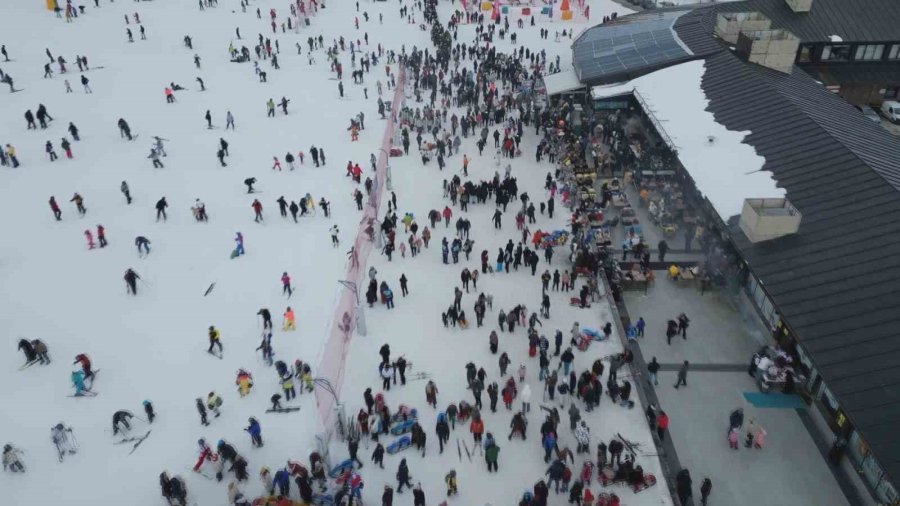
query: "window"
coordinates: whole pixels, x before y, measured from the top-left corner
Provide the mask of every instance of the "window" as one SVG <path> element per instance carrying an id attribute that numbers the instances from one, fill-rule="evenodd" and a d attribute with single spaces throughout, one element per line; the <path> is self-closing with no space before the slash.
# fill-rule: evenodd
<path id="1" fill-rule="evenodd" d="M 897 98 L 900 93 L 900 86 L 887 86 L 883 94 L 883 98 L 888 99 L 893 99 Z"/>
<path id="2" fill-rule="evenodd" d="M 856 47 L 855 60 L 881 60 L 883 55 L 884 45 L 860 45 Z"/>
<path id="3" fill-rule="evenodd" d="M 900 44 L 895 44 L 890 47 L 888 53 L 888 60 L 900 60 Z"/>
<path id="4" fill-rule="evenodd" d="M 823 49 L 821 60 L 826 61 L 849 61 L 851 53 L 851 45 L 826 45 Z"/>
<path id="5" fill-rule="evenodd" d="M 812 57 L 814 46 L 810 45 L 801 45 L 799 50 L 799 54 L 797 60 L 799 62 L 812 62 Z"/>

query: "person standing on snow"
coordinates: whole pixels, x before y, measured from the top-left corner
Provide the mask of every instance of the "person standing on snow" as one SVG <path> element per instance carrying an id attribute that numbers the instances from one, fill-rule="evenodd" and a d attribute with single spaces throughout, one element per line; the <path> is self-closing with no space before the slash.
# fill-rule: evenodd
<path id="1" fill-rule="evenodd" d="M 210 326 L 208 330 L 209 346 L 207 353 L 213 354 L 214 347 L 218 347 L 219 355 L 223 355 L 223 347 L 220 341 L 220 331 L 213 326 Z"/>
<path id="2" fill-rule="evenodd" d="M 141 278 L 133 269 L 129 268 L 123 277 L 127 285 L 128 293 L 137 296 L 136 284 L 136 280 Z"/>
<path id="3" fill-rule="evenodd" d="M 291 279 L 287 272 L 283 272 L 281 279 L 283 286 L 283 294 L 287 293 L 289 298 L 292 296 L 293 290 L 291 284 Z"/>
<path id="4" fill-rule="evenodd" d="M 256 315 L 262 316 L 263 320 L 263 329 L 271 329 L 272 327 L 271 312 L 266 308 L 261 308 Z"/>
<path id="5" fill-rule="evenodd" d="M 57 202 L 56 201 L 54 196 L 50 196 L 49 204 L 56 220 L 57 221 L 61 221 L 61 211 Z"/>
<path id="6" fill-rule="evenodd" d="M 254 199 L 253 203 L 251 205 L 255 213 L 255 217 L 254 221 L 258 223 L 263 220 L 262 211 L 263 207 L 261 203 L 258 199 Z"/>
<path id="7" fill-rule="evenodd" d="M 166 199 L 166 197 L 162 197 L 156 204 L 155 207 L 157 212 L 156 219 L 157 223 L 159 220 L 162 216 L 163 221 L 167 221 L 167 215 L 165 210 L 168 206 Z"/>

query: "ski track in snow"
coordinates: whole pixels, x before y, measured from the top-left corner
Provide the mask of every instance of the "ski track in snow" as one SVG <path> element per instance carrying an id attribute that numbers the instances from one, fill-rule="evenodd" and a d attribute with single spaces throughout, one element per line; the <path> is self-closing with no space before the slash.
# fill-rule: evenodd
<path id="1" fill-rule="evenodd" d="M 0 64 L 24 91 L 6 97 L 0 141 L 16 146 L 22 167 L 0 171 L 0 212 L 5 240 L 0 245 L 0 320 L 4 333 L 0 380 L 8 386 L 0 416 L 1 437 L 24 450 L 25 475 L 0 474 L 5 504 L 160 504 L 158 474 L 164 470 L 184 476 L 192 504 L 225 505 L 226 484 L 191 475 L 198 438 L 229 440 L 250 463 L 251 480 L 240 486 L 249 498 L 263 492 L 256 474 L 263 464 L 275 470 L 289 458 L 305 462 L 315 446 L 317 414 L 312 395 L 300 395 L 297 413 L 264 414 L 279 382 L 257 353 L 261 325 L 255 311 L 266 306 L 273 313 L 275 359 L 317 361 L 331 319 L 359 215 L 350 195 L 355 186 L 343 173 L 348 159 L 367 167 L 370 153 L 378 153 L 385 123 L 377 118 L 375 79 L 381 79 L 388 99 L 382 60 L 365 76 L 370 98 L 364 102 L 362 87 L 345 78 L 345 100 L 340 100 L 323 51 L 318 49 L 314 66 L 307 65 L 307 36 L 370 38 L 369 52 L 380 42 L 388 49 L 430 47 L 427 33 L 397 17 L 397 3 L 361 1 L 358 15 L 352 2 L 333 1 L 297 33 L 271 34 L 267 10 L 276 8 L 280 22 L 289 12 L 287 2 L 257 1 L 244 14 L 233 0 L 200 12 L 194 2 L 102 2 L 99 9 L 84 1 L 87 13 L 68 24 L 34 3 L 7 6 L 0 29 L 13 62 Z M 348 415 L 355 416 L 367 385 L 378 391 L 377 350 L 385 342 L 413 363 L 410 373 L 429 372 L 438 386 L 439 408 L 470 397 L 464 386 L 464 364 L 471 360 L 488 371 L 488 382 L 503 383 L 486 341 L 500 311 L 521 303 L 538 310 L 543 259 L 534 278 L 524 271 L 480 276 L 478 289 L 495 297 L 482 329 L 474 327 L 474 291 L 462 298 L 471 322 L 469 330 L 445 329 L 440 322 L 464 266 L 477 269 L 482 248 L 493 255 L 509 238 L 516 238 L 513 204 L 496 234 L 491 223 L 492 206 L 471 205 L 473 260 L 445 267 L 440 260 L 440 239 L 453 233 L 438 224 L 429 249 L 415 259 L 372 255 L 370 261 L 395 292 L 396 309 L 366 308 L 369 336 L 354 336 L 342 392 Z M 485 430 L 494 434 L 501 448 L 497 477 L 485 473 L 481 455 L 461 463 L 451 445 L 457 436 L 474 449 L 467 427 L 456 427 L 446 453 L 438 457 L 434 411 L 424 403 L 424 380 L 385 393 L 392 410 L 402 403 L 418 408 L 428 439 L 426 459 L 410 449 L 386 458 L 383 472 L 368 462 L 373 445 L 359 447 L 366 504 L 378 503 L 384 483 L 392 483 L 400 457 L 409 460 L 413 483 L 421 481 L 430 505 L 444 497 L 443 477 L 451 467 L 458 471 L 460 493 L 450 504 L 513 504 L 546 471 L 538 436 L 541 398 L 537 360 L 528 358 L 524 330 L 500 334 L 500 349 L 511 354 L 510 372 L 525 362 L 533 394 L 527 442 L 506 440 L 511 413 L 489 413 L 485 391 Z M 434 160 L 424 169 L 417 156 L 390 159 L 400 213 L 413 212 L 424 228 L 428 210 L 445 206 L 440 181 L 460 169 L 463 152 L 470 154 L 470 179 L 490 178 L 496 169 L 490 144 L 480 158 L 471 136 L 441 174 Z M 605 397 L 599 410 L 585 417 L 593 431 L 592 446 L 618 432 L 652 449 L 640 403 L 631 411 L 612 406 Z M 125 408 L 142 417 L 141 400 L 152 399 L 157 415 L 151 436 L 130 456 L 131 445 L 114 445 L 110 425 L 112 412 Z M 583 311 L 567 305 L 568 294 L 552 293 L 551 317 L 541 329 L 551 340 L 556 327 L 567 333 L 574 320 L 596 329 L 612 317 L 605 302 Z M 229 63 L 227 44 L 254 46 L 258 32 L 280 42 L 279 71 L 260 61 L 269 83 L 259 83 L 250 63 Z M 534 162 L 535 135 L 528 127 L 512 172 L 534 200 L 547 199 L 542 184 L 551 164 Z M 570 44 L 552 42 L 553 32 L 589 24 L 543 23 L 518 31 L 519 46 L 546 49 L 549 63 L 559 53 L 566 68 Z M 331 200 L 333 217 L 304 218 L 297 225 L 278 216 L 277 196 L 296 201 L 306 193 Z M 71 362 L 77 353 L 87 353 L 105 374 L 97 380 L 95 398 L 69 398 Z M 621 487 L 612 488 L 627 505 L 671 504 L 656 460 L 647 456 L 638 462 L 661 479 L 657 486 L 636 496 Z M 81 452 L 57 463 L 48 429 L 61 420 L 75 429 Z M 24 357 L 14 349 L 20 337 L 46 341 L 54 363 L 18 371 Z M 70 120 L 78 126 L 82 141 L 73 143 L 74 160 L 48 161 L 42 146 L 50 139 L 57 148 Z M 193 402 L 213 389 L 223 397 L 222 416 L 202 428 Z M 43 102 L 54 120 L 46 131 L 25 131 L 21 114 Z M 42 80 L 45 47 L 69 60 L 69 74 Z M 618 336 L 575 356 L 580 371 L 598 357 L 622 350 Z M 266 224 L 255 224 L 243 180 L 256 176 Z M 209 324 L 220 329 L 225 359 L 212 361 L 205 353 Z M 163 169 L 153 169 L 147 156 L 154 134 L 168 139 Z M 260 419 L 266 446 L 255 450 L 242 429 L 251 415 Z M 87 252 L 83 231 L 105 226 L 109 247 Z M 252 395 L 239 399 L 233 381 L 239 366 L 254 374 Z M 82 93 L 74 54 L 87 55 L 92 70 L 86 73 L 94 94 Z M 358 143 L 350 143 L 346 125 L 361 110 L 368 120 Z M 531 230 L 563 228 L 566 218 L 558 201 L 554 220 L 541 215 Z M 137 297 L 126 295 L 122 275 L 131 266 L 142 276 Z M 289 114 L 267 119 L 265 101 L 290 98 Z M 607 0 L 591 0 L 592 19 L 625 9 Z M 284 333 L 279 326 L 287 302 L 297 311 L 297 331 Z M 206 203 L 209 223 L 196 223 L 188 210 L 197 197 Z M 140 138 L 130 143 L 119 138 L 115 121 L 124 117 Z M 290 174 L 283 158 L 287 151 L 306 153 L 306 163 Z M 153 205 L 163 195 L 169 200 L 168 221 L 156 223 Z M 229 141 L 228 167 L 220 167 L 215 157 L 219 136 Z M 281 272 L 289 271 L 296 292 L 289 302 L 281 296 Z M 139 259 L 133 241 L 138 234 L 151 239 L 151 255 Z M 329 165 L 314 169 L 309 146 L 324 147 Z M 236 231 L 244 234 L 246 255 L 229 261 Z M 81 219 L 68 201 L 75 191 L 84 196 L 87 215 Z M 346 458 L 346 447 L 335 438 L 331 444 L 332 465 Z M 187 87 L 166 105 L 163 89 L 171 81 Z M 327 229 L 336 222 L 342 232 L 342 247 L 333 250 Z M 63 211 L 63 222 L 55 222 L 46 201 L 54 194 Z M 576 447 L 564 414 L 559 446 Z M 140 40 L 138 25 L 123 23 L 138 10 L 149 40 Z M 563 249 L 558 249 L 550 270 L 568 268 Z M 475 26 L 461 26 L 458 42 L 471 42 Z M 118 188 L 127 179 L 134 202 L 128 206 Z M 455 6 L 442 1 L 438 13 L 445 24 Z M 234 113 L 237 131 L 223 130 L 227 109 Z M 400 296 L 399 274 L 408 276 L 410 297 Z M 208 108 L 218 129 L 207 130 L 203 116 Z M 136 420 L 131 436 L 143 435 L 150 428 Z M 550 504 L 566 504 L 567 495 L 550 493 Z M 537 27 L 550 28 L 551 40 L 538 40 Z M 284 172 L 271 171 L 273 155 L 281 158 Z M 351 70 L 349 51 L 340 57 L 348 77 Z M 203 77 L 208 91 L 199 93 L 196 76 Z M 193 51 L 182 44 L 184 34 L 193 37 Z M 126 43 L 126 27 L 135 33 L 135 43 Z M 509 39 L 496 42 L 501 50 L 511 50 Z M 202 57 L 202 69 L 194 68 L 193 54 Z M 353 17 L 360 16 L 361 30 L 353 29 Z M 63 93 L 67 77 L 75 93 Z M 204 291 L 214 281 L 217 288 L 204 298 Z M 295 41 L 305 46 L 297 57 Z M 233 35 L 239 25 L 243 41 Z"/>

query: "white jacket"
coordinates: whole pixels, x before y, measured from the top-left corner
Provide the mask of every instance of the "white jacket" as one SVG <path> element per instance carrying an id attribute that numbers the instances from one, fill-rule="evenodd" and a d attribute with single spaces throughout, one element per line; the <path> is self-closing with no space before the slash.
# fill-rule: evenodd
<path id="1" fill-rule="evenodd" d="M 521 396 L 522 402 L 530 402 L 532 394 L 530 386 L 526 383 L 523 388 Z"/>

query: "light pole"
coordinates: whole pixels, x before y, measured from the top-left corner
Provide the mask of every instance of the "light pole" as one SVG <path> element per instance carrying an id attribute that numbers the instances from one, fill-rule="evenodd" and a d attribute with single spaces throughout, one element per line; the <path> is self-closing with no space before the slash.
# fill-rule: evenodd
<path id="1" fill-rule="evenodd" d="M 366 334 L 366 327 L 364 311 L 360 301 L 357 284 L 355 282 L 346 280 L 339 280 L 338 282 L 353 293 L 355 295 L 356 303 L 356 330 L 360 335 L 365 336 Z"/>

